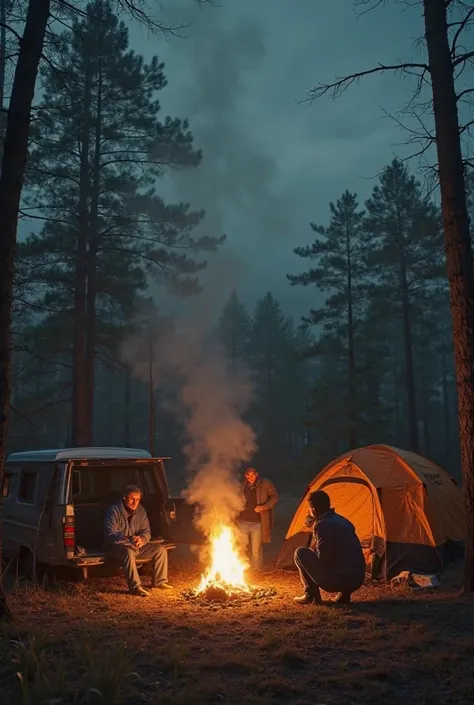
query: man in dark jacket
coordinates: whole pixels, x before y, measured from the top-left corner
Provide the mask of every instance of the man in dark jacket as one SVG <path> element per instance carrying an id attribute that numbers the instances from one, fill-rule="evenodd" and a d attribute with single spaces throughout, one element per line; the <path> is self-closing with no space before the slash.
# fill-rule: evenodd
<path id="1" fill-rule="evenodd" d="M 309 497 L 310 515 L 307 520 L 307 524 L 313 527 L 313 548 L 299 547 L 295 552 L 295 560 L 305 592 L 303 596 L 294 598 L 297 604 L 322 604 L 320 588 L 327 592 L 335 592 L 340 593 L 336 601 L 340 604 L 350 604 L 351 594 L 362 586 L 365 578 L 365 561 L 361 545 L 352 523 L 337 513 L 331 508 L 329 496 L 324 491 L 315 491 Z"/>
<path id="2" fill-rule="evenodd" d="M 245 472 L 243 488 L 245 503 L 244 508 L 240 514 L 237 523 L 238 529 L 245 535 L 251 546 L 251 565 L 254 570 L 261 570 L 263 563 L 263 544 L 271 542 L 271 531 L 273 523 L 273 507 L 277 504 L 279 497 L 277 490 L 271 481 L 265 478 L 261 478 L 255 468 L 248 468 Z"/>
<path id="3" fill-rule="evenodd" d="M 131 594 L 143 597 L 149 596 L 150 592 L 143 588 L 137 569 L 136 562 L 136 557 L 151 559 L 153 568 L 152 587 L 159 589 L 172 589 L 168 582 L 168 557 L 166 548 L 162 544 L 150 543 L 151 535 L 150 526 L 146 510 L 140 504 L 142 494 L 140 488 L 133 485 L 129 485 L 124 488 L 123 497 L 108 509 L 105 520 L 105 539 L 107 552 L 120 560 L 124 569 L 129 589 Z"/>

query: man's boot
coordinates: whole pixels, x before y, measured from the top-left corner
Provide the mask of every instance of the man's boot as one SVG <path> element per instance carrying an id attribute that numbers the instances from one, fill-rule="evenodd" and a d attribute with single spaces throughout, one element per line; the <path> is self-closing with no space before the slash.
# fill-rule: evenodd
<path id="1" fill-rule="evenodd" d="M 294 598 L 294 603 L 301 605 L 317 604 L 315 605 L 322 604 L 321 594 L 318 588 L 310 590 L 306 590 L 304 595 L 300 596 Z"/>
<path id="2" fill-rule="evenodd" d="M 349 592 L 340 592 L 338 596 L 335 601 L 335 604 L 342 605 L 347 605 L 351 604 L 351 593 Z"/>

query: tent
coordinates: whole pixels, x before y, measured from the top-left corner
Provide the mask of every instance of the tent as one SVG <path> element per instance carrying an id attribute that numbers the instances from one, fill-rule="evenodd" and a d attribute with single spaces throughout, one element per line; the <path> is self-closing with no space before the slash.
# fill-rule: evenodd
<path id="1" fill-rule="evenodd" d="M 296 547 L 310 545 L 311 531 L 304 525 L 308 511 L 307 497 L 312 491 L 323 490 L 329 494 L 333 508 L 353 523 L 364 550 L 368 571 L 372 577 L 389 579 L 403 570 L 422 572 L 436 572 L 443 568 L 453 549 L 464 540 L 466 521 L 462 492 L 454 479 L 445 470 L 420 455 L 385 445 L 371 445 L 348 452 L 329 463 L 316 477 L 307 488 L 287 532 L 283 547 L 277 561 L 277 567 L 285 569 L 294 567 L 293 557 Z"/>

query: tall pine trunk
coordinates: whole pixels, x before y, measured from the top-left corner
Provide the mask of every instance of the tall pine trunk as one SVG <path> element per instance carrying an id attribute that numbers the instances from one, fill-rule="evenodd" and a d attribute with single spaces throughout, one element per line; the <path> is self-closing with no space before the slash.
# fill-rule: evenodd
<path id="1" fill-rule="evenodd" d="M 351 240 L 350 228 L 346 223 L 346 246 L 347 268 L 348 311 L 347 323 L 348 337 L 348 361 L 349 383 L 349 448 L 355 448 L 357 444 L 356 417 L 356 397 L 355 386 L 356 382 L 355 363 L 355 354 L 353 304 L 352 279 Z"/>
<path id="2" fill-rule="evenodd" d="M 414 372 L 413 347 L 410 304 L 409 298 L 406 267 L 405 254 L 402 248 L 400 255 L 400 279 L 402 306 L 403 334 L 404 355 L 405 361 L 406 389 L 407 401 L 409 441 L 410 450 L 417 453 L 419 449 L 418 432 L 418 424 L 416 404 L 416 394 Z"/>
<path id="3" fill-rule="evenodd" d="M 87 445 L 93 445 L 95 382 L 96 337 L 96 314 L 97 280 L 96 274 L 99 239 L 99 206 L 100 184 L 101 152 L 102 122 L 102 71 L 99 66 L 97 93 L 97 106 L 95 126 L 94 153 L 92 171 L 92 182 L 89 227 L 89 237 L 87 259 L 87 300 L 86 323 L 86 348 L 85 371 Z"/>
<path id="4" fill-rule="evenodd" d="M 395 435 L 398 443 L 400 442 L 402 434 L 402 421 L 400 397 L 400 391 L 397 356 L 394 353 L 393 362 L 393 391 L 394 395 L 393 397 L 395 417 Z"/>
<path id="5" fill-rule="evenodd" d="M 6 114 L 4 111 L 6 107 L 5 102 L 5 89 L 6 67 L 6 20 L 7 16 L 6 7 L 7 0 L 0 0 L 0 159 L 1 161 L 3 150 L 3 144 L 5 135 L 6 119 Z"/>
<path id="6" fill-rule="evenodd" d="M 125 369 L 125 388 L 124 411 L 124 443 L 125 447 L 129 448 L 131 444 L 130 431 L 130 422 L 131 400 L 131 369 L 128 364 Z"/>
<path id="7" fill-rule="evenodd" d="M 232 370 L 233 376 L 236 377 L 237 371 L 237 347 L 236 324 L 235 317 L 232 323 L 231 342 L 231 348 Z"/>
<path id="8" fill-rule="evenodd" d="M 19 48 L 8 112 L 3 149 L 0 179 L 0 212 L 1 216 L 0 239 L 0 487 L 3 481 L 4 462 L 6 450 L 11 388 L 11 335 L 14 265 L 19 209 L 27 158 L 30 119 L 38 68 L 43 48 L 47 23 L 50 11 L 50 0 L 31 0 L 28 6 L 23 35 Z M 9 615 L 8 606 L 0 593 L 0 618 Z"/>
<path id="9" fill-rule="evenodd" d="M 431 77 L 444 233 L 453 327 L 454 353 L 458 401 L 459 433 L 467 523 L 464 587 L 469 592 L 474 591 L 474 278 L 473 263 L 459 126 L 453 64 L 448 33 L 447 9 L 445 0 L 424 0 L 425 31 Z"/>
<path id="10" fill-rule="evenodd" d="M 423 368 L 421 371 L 420 379 L 422 410 L 423 431 L 424 453 L 427 457 L 431 457 L 431 438 L 429 420 L 429 415 L 428 392 L 426 384 L 426 380 Z"/>
<path id="11" fill-rule="evenodd" d="M 77 241 L 76 248 L 74 306 L 73 363 L 72 446 L 86 446 L 89 442 L 88 425 L 87 421 L 86 368 L 87 310 L 87 250 L 89 219 L 89 158 L 90 136 L 90 113 L 92 88 L 90 75 L 86 75 L 84 87 L 81 144 Z"/>
<path id="12" fill-rule="evenodd" d="M 450 408 L 449 399 L 448 382 L 446 358 L 446 354 L 444 350 L 441 353 L 442 388 L 444 425 L 445 441 L 445 463 L 448 468 L 451 463 L 451 429 Z"/>

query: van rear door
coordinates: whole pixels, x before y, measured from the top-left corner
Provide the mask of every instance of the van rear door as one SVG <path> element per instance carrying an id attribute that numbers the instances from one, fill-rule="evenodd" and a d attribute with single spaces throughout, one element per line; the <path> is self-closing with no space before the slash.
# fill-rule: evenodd
<path id="1" fill-rule="evenodd" d="M 87 459 L 87 460 L 71 461 L 71 470 L 69 492 L 70 502 L 74 507 L 77 545 L 89 552 L 98 552 L 104 548 L 104 525 L 106 512 L 110 506 L 122 497 L 123 489 L 128 483 L 138 486 L 142 492 L 142 503 L 148 514 L 153 539 L 163 536 L 162 527 L 163 521 L 162 517 L 164 504 L 168 496 L 166 483 L 163 479 L 160 459 Z"/>
<path id="2" fill-rule="evenodd" d="M 198 507 L 186 503 L 183 498 L 170 499 L 163 458 L 147 458 L 145 459 L 109 459 L 105 460 L 91 459 L 71 462 L 70 499 L 75 508 L 76 534 L 76 543 L 87 551 L 96 550 L 103 546 L 105 514 L 109 506 L 120 499 L 124 486 L 128 484 L 138 485 L 142 492 L 142 504 L 148 515 L 153 539 L 161 538 L 170 543 L 200 544 L 206 540 L 195 527 L 194 518 Z"/>

